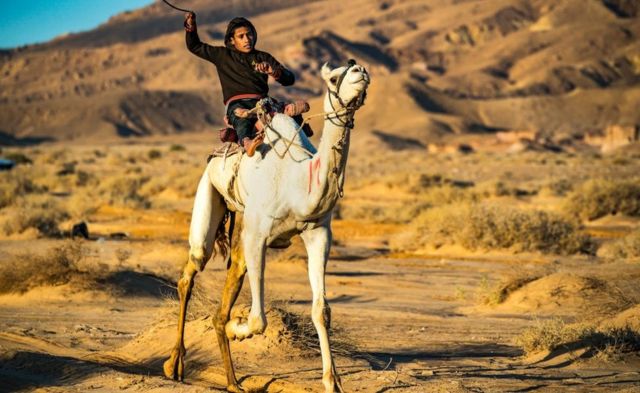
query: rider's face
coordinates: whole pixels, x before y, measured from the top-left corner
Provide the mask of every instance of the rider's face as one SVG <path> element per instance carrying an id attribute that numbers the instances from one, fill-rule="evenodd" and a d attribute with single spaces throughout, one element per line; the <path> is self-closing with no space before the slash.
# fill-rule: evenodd
<path id="1" fill-rule="evenodd" d="M 230 42 L 235 48 L 237 50 L 243 53 L 248 53 L 252 51 L 253 47 L 254 39 L 253 32 L 247 27 L 243 26 L 235 29 L 233 37 L 231 37 Z"/>

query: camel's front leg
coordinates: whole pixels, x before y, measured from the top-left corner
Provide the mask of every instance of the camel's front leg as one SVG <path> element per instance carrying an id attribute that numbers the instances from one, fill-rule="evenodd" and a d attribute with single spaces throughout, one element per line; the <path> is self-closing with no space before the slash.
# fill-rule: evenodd
<path id="1" fill-rule="evenodd" d="M 308 253 L 308 271 L 312 292 L 313 299 L 312 304 L 312 320 L 317 331 L 320 343 L 323 367 L 323 383 L 327 393 L 336 391 L 343 392 L 343 388 L 334 363 L 331 352 L 328 332 L 330 327 L 330 317 L 331 313 L 325 297 L 325 270 L 328 259 L 331 241 L 331 230 L 328 222 L 325 226 L 316 228 L 303 232 L 301 235 Z"/>
<path id="2" fill-rule="evenodd" d="M 228 338 L 232 340 L 242 340 L 250 337 L 254 335 L 263 333 L 267 325 L 267 322 L 264 311 L 264 269 L 266 245 L 266 236 L 263 236 L 259 225 L 252 225 L 245 214 L 245 218 L 244 226 L 239 246 L 241 247 L 244 254 L 246 266 L 252 297 L 252 302 L 251 309 L 246 321 L 236 318 L 228 322 L 225 329 Z"/>

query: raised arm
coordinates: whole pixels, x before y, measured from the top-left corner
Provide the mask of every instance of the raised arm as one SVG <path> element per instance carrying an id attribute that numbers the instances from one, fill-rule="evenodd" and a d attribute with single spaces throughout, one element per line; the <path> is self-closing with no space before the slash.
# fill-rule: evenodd
<path id="1" fill-rule="evenodd" d="M 195 13 L 186 13 L 184 25 L 186 33 L 186 46 L 190 52 L 205 60 L 212 62 L 215 64 L 217 60 L 219 52 L 222 48 L 215 47 L 202 42 L 200 40 L 197 32 L 196 17 Z"/>

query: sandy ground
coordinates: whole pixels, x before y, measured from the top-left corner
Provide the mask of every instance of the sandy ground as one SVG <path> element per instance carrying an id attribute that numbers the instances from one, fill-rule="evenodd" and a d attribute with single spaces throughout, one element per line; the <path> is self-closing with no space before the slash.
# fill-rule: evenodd
<path id="1" fill-rule="evenodd" d="M 434 252 L 400 252 L 389 247 L 390 239 L 408 229 L 405 225 L 347 218 L 334 220 L 335 239 L 327 274 L 327 297 L 332 308 L 337 365 L 346 391 L 381 392 L 640 392 L 640 358 L 633 352 L 611 362 L 578 347 L 526 357 L 516 339 L 526 328 L 546 319 L 561 318 L 568 322 L 613 320 L 626 312 L 637 320 L 640 264 L 582 256 L 566 257 L 490 252 L 469 252 L 453 247 Z M 161 366 L 174 344 L 177 316 L 174 285 L 187 254 L 187 233 L 191 198 L 159 194 L 173 204 L 144 210 L 103 206 L 92 217 L 90 227 L 95 239 L 81 242 L 84 255 L 79 278 L 59 285 L 38 287 L 25 292 L 0 295 L 0 391 L 50 392 L 113 392 L 117 391 L 198 392 L 223 390 L 225 379 L 210 316 L 220 296 L 225 270 L 221 259 L 211 260 L 203 274 L 198 275 L 186 330 L 187 370 L 184 384 L 164 379 Z M 269 327 L 264 335 L 231 345 L 241 385 L 250 392 L 322 392 L 320 356 L 291 337 L 295 326 L 285 316 L 309 317 L 311 297 L 300 240 L 286 251 L 269 251 L 266 274 Z M 536 181 L 536 165 L 546 165 L 546 177 L 571 167 L 573 177 L 590 168 L 572 163 L 576 156 L 527 156 L 518 167 L 508 155 L 487 160 L 478 155 L 429 158 L 432 171 L 478 181 L 500 177 L 499 167 L 506 167 L 525 183 Z M 379 172 L 382 180 L 399 168 L 385 160 L 359 161 L 365 138 L 355 152 L 343 209 L 375 203 L 390 209 L 411 201 L 408 195 L 372 198 L 374 190 L 383 191 L 384 183 L 361 175 Z M 28 252 L 44 255 L 67 240 L 37 238 L 27 234 L 0 239 L 0 263 L 21 269 L 20 255 Z M 532 282 L 510 294 L 504 303 L 489 307 L 478 300 L 489 285 L 511 277 L 533 277 Z M 588 230 L 613 237 L 637 224 L 636 220 L 609 218 L 591 224 Z M 235 312 L 245 312 L 250 298 L 245 284 Z M 406 154 L 406 161 L 397 165 L 406 168 L 425 159 L 423 154 Z M 110 239 L 108 233 L 125 232 L 130 236 L 122 240 Z M 140 150 L 143 156 L 149 147 L 131 146 L 122 149 Z M 191 150 L 190 139 L 198 136 L 186 136 L 183 143 Z M 156 141 L 155 148 L 167 142 Z"/>
<path id="2" fill-rule="evenodd" d="M 497 279 L 522 264 L 534 270 L 547 263 L 510 258 L 483 259 L 415 258 L 396 258 L 382 250 L 363 246 L 367 239 L 354 239 L 360 244 L 335 247 L 327 277 L 328 295 L 338 336 L 349 341 L 358 350 L 348 356 L 339 356 L 337 362 L 346 391 L 380 392 L 603 391 L 640 391 L 639 359 L 633 356 L 622 363 L 604 363 L 593 360 L 580 360 L 580 352 L 555 354 L 537 359 L 523 358 L 521 349 L 513 341 L 536 318 L 535 314 L 479 308 L 473 295 L 485 279 Z M 0 343 L 3 359 L 0 373 L 1 391 L 173 391 L 196 392 L 223 388 L 224 379 L 210 318 L 206 316 L 192 317 L 187 326 L 187 376 L 184 384 L 168 381 L 161 374 L 161 364 L 174 342 L 176 305 L 166 299 L 173 291 L 169 284 L 150 272 L 178 274 L 173 261 L 155 251 L 161 244 L 152 241 L 108 241 L 88 246 L 107 254 L 122 246 L 135 250 L 130 261 L 145 260 L 143 274 L 133 263 L 120 266 L 120 277 L 109 291 L 88 288 L 82 290 L 68 286 L 35 289 L 23 295 L 6 295 L 0 298 Z M 286 392 L 321 391 L 319 356 L 299 350 L 290 340 L 277 337 L 279 332 L 268 331 L 267 335 L 231 345 L 243 386 L 251 391 Z M 310 297 L 304 264 L 293 258 L 269 262 L 267 270 L 267 294 L 273 308 L 283 301 L 289 309 L 308 314 Z M 196 278 L 200 294 L 217 299 L 224 273 L 221 261 L 210 263 L 206 272 Z M 2 241 L 2 249 L 29 247 L 28 243 L 10 245 Z M 616 266 L 636 275 L 640 274 L 640 267 Z M 279 314 L 271 312 L 268 319 L 277 327 Z M 571 270 L 573 262 L 567 261 L 563 269 Z M 247 305 L 246 290 L 239 303 Z M 590 263 L 590 269 L 603 268 Z"/>

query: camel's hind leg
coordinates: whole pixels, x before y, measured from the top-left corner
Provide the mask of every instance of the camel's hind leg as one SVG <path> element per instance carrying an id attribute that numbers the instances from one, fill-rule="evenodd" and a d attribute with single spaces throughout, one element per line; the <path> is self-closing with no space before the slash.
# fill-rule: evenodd
<path id="1" fill-rule="evenodd" d="M 336 391 L 342 392 L 343 390 L 332 356 L 330 347 L 328 331 L 330 327 L 330 309 L 325 298 L 325 270 L 330 248 L 331 240 L 331 232 L 328 222 L 326 226 L 315 228 L 311 230 L 303 232 L 301 236 L 305 244 L 309 258 L 308 271 L 313 296 L 312 305 L 312 320 L 317 331 L 320 343 L 323 367 L 323 382 L 326 393 L 332 393 Z"/>
<path id="2" fill-rule="evenodd" d="M 186 312 L 194 282 L 194 278 L 198 271 L 202 271 L 206 263 L 213 253 L 216 234 L 224 235 L 223 220 L 226 210 L 220 195 L 212 186 L 209 179 L 208 170 L 205 170 L 199 184 L 195 198 L 190 231 L 190 249 L 189 258 L 178 284 L 178 289 L 180 304 L 180 309 L 178 325 L 177 340 L 170 357 L 163 365 L 165 375 L 169 378 L 182 381 L 184 377 L 184 357 L 186 352 L 184 344 L 184 330 L 186 319 Z"/>
<path id="3" fill-rule="evenodd" d="M 230 313 L 241 289 L 246 271 L 246 265 L 241 251 L 241 247 L 235 246 L 231 256 L 230 266 L 227 271 L 227 275 L 220 305 L 215 321 L 215 325 L 218 343 L 223 361 L 227 378 L 227 390 L 231 392 L 241 392 L 242 390 L 238 384 L 235 374 L 229 346 L 229 341 L 225 332 L 225 327 L 230 317 Z"/>
<path id="4" fill-rule="evenodd" d="M 190 298 L 193 285 L 193 279 L 196 274 L 196 267 L 190 260 L 185 267 L 181 278 L 178 283 L 178 290 L 180 301 L 177 341 L 174 348 L 171 353 L 170 357 L 163 365 L 164 374 L 169 378 L 180 381 L 184 380 L 184 358 L 186 351 L 184 344 L 184 332 L 186 311 L 188 302 Z"/>

